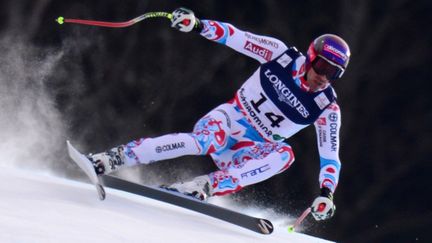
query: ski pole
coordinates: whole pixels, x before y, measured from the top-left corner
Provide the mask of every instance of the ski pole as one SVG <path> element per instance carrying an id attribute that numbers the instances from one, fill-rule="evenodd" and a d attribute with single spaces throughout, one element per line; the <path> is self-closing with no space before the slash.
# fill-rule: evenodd
<path id="1" fill-rule="evenodd" d="M 288 232 L 294 232 L 297 227 L 301 224 L 306 217 L 307 216 L 308 216 L 311 211 L 311 207 L 308 207 L 295 222 L 294 224 L 288 227 Z"/>
<path id="2" fill-rule="evenodd" d="M 149 12 L 144 14 L 143 14 L 133 19 L 123 22 L 115 22 L 99 21 L 89 20 L 77 19 L 73 19 L 65 18 L 61 16 L 56 19 L 56 22 L 60 24 L 61 25 L 65 23 L 80 24 L 84 25 L 97 26 L 113 28 L 121 28 L 128 27 L 137 23 L 145 19 L 152 18 L 161 17 L 169 19 L 173 18 L 171 13 L 163 12 Z"/>

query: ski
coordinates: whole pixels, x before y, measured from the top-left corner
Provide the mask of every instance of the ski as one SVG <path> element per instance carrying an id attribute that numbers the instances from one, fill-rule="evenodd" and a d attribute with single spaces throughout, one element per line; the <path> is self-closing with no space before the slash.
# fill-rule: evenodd
<path id="1" fill-rule="evenodd" d="M 175 205 L 219 219 L 261 234 L 271 234 L 273 231 L 273 225 L 269 220 L 261 218 L 257 218 L 224 208 L 195 199 L 179 193 L 168 191 L 163 189 L 150 187 L 125 180 L 115 176 L 109 175 L 104 175 L 100 178 L 104 186 L 139 195 L 167 203 Z"/>
<path id="2" fill-rule="evenodd" d="M 73 147 L 71 143 L 67 140 L 67 146 L 69 155 L 72 160 L 83 170 L 90 180 L 95 186 L 100 200 L 104 200 L 106 196 L 105 190 L 99 180 L 99 178 L 96 173 L 91 161 L 87 159 L 87 157 L 79 152 L 76 148 Z"/>
<path id="3" fill-rule="evenodd" d="M 98 176 L 95 172 L 94 168 L 92 164 L 85 155 L 81 154 L 68 140 L 67 145 L 69 155 L 74 162 L 83 170 L 90 180 L 95 186 L 100 200 L 104 200 L 106 196 L 104 188 L 102 185 L 142 196 L 160 201 L 178 206 L 213 217 L 262 234 L 271 234 L 273 231 L 273 225 L 269 220 L 261 218 L 257 218 L 214 205 L 187 196 L 176 192 L 168 191 L 164 189 L 150 187 L 125 180 L 115 176 L 109 175 Z"/>

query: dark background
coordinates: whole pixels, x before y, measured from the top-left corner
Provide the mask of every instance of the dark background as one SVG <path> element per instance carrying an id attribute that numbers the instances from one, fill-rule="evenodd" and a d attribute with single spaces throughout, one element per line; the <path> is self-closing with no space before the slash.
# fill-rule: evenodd
<path id="1" fill-rule="evenodd" d="M 197 17 L 228 22 L 243 30 L 274 37 L 305 52 L 311 40 L 323 33 L 334 33 L 343 37 L 350 45 L 352 53 L 351 62 L 344 76 L 335 86 L 342 112 L 341 151 L 342 169 L 339 186 L 335 195 L 336 215 L 331 221 L 316 223 L 310 216 L 306 223 L 306 233 L 341 242 L 432 242 L 432 237 L 426 232 L 432 224 L 430 162 L 432 107 L 430 96 L 432 39 L 431 28 L 432 2 L 403 0 L 305 1 L 244 0 L 238 1 L 181 1 L 109 0 L 101 1 L 3 0 L 0 4 L 0 35 L 2 39 L 2 54 L 16 48 L 13 43 L 20 43 L 20 50 L 41 61 L 59 54 L 59 58 L 48 74 L 44 76 L 42 85 L 52 99 L 52 105 L 57 110 L 65 130 L 62 139 L 71 138 L 84 152 L 98 152 L 140 137 L 151 137 L 174 132 L 189 132 L 198 118 L 217 105 L 232 98 L 236 90 L 257 67 L 257 62 L 221 45 L 208 41 L 194 33 L 181 33 L 170 28 L 168 20 L 160 19 L 146 20 L 129 28 L 115 29 L 70 25 L 59 26 L 54 21 L 58 16 L 111 21 L 126 21 L 149 11 L 171 11 L 180 6 L 185 6 L 194 10 Z M 297 159 L 289 170 L 262 183 L 251 186 L 231 197 L 239 203 L 268 207 L 278 212 L 297 216 L 312 202 L 319 190 L 318 179 L 319 165 L 314 126 L 300 132 L 289 140 Z M 138 168 L 143 178 L 151 176 L 172 182 L 210 172 L 214 167 L 210 159 L 205 157 L 186 157 Z M 55 171 L 68 170 L 67 174 L 72 175 L 78 171 L 64 156 L 48 166 Z M 21 71 L 31 76 L 41 69 L 27 69 L 25 64 Z M 4 70 L 11 60 L 3 60 L 0 67 Z M 56 144 L 60 151 L 64 151 L 63 144 Z M 31 88 L 36 84 L 30 83 L 24 88 Z"/>

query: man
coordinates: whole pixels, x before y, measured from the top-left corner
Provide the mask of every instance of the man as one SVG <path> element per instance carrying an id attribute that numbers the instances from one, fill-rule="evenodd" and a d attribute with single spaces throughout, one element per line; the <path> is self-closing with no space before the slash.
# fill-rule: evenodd
<path id="1" fill-rule="evenodd" d="M 322 192 L 312 203 L 312 213 L 316 220 L 328 219 L 333 216 L 335 209 L 333 201 L 333 194 L 337 186 L 341 164 L 339 158 L 339 132 L 341 124 L 341 116 L 332 84 L 343 75 L 350 59 L 350 51 L 346 42 L 336 35 L 326 34 L 315 39 L 310 45 L 305 57 L 295 47 L 287 46 L 279 40 L 242 31 L 230 24 L 214 21 L 197 19 L 192 11 L 184 8 L 179 8 L 172 13 L 172 27 L 184 32 L 198 31 L 205 38 L 222 44 L 259 61 L 261 65 L 244 83 L 236 93 L 232 100 L 215 108 L 199 120 L 191 133 L 170 134 L 154 138 L 143 138 L 114 148 L 106 152 L 88 156 L 93 163 L 97 174 L 106 174 L 123 167 L 145 164 L 186 155 L 210 155 L 219 169 L 207 175 L 199 176 L 190 181 L 177 183 L 164 187 L 205 201 L 208 196 L 224 195 L 238 191 L 246 186 L 263 181 L 289 168 L 294 160 L 294 154 L 286 139 L 313 123 L 316 128 L 320 161 L 319 183 Z"/>

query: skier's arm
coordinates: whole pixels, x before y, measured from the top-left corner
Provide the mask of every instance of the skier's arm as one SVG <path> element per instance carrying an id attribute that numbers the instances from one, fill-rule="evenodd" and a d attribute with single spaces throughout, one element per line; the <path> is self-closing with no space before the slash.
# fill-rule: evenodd
<path id="1" fill-rule="evenodd" d="M 327 107 L 314 124 L 316 129 L 318 148 L 320 159 L 320 171 L 319 178 L 320 188 L 326 187 L 333 193 L 335 192 L 339 179 L 341 164 L 339 157 L 339 133 L 341 125 L 341 114 L 339 106 L 335 103 L 334 103 Z"/>
<path id="2" fill-rule="evenodd" d="M 255 59 L 261 63 L 264 63 L 274 59 L 288 49 L 286 45 L 281 41 L 271 37 L 263 36 L 254 34 L 240 30 L 228 23 L 210 20 L 203 20 L 201 22 L 203 28 L 200 34 L 207 39 L 227 46 L 245 55 Z"/>
<path id="3" fill-rule="evenodd" d="M 336 208 L 333 202 L 333 194 L 335 191 L 338 183 L 341 166 L 339 155 L 339 132 L 341 125 L 341 115 L 339 107 L 336 103 L 334 103 L 327 107 L 314 124 L 316 129 L 319 154 L 320 156 L 320 169 L 319 180 L 321 191 L 319 195 L 313 202 L 311 208 L 311 213 L 316 220 L 325 220 L 330 218 L 334 215 Z"/>
<path id="4" fill-rule="evenodd" d="M 183 8 L 179 8 L 173 12 L 172 27 L 184 32 L 198 31 L 202 36 L 212 41 L 225 45 L 262 63 L 264 63 L 274 59 L 289 48 L 281 41 L 271 37 L 257 35 L 237 29 L 237 28 L 230 24 L 211 20 L 200 20 L 196 18 L 191 10 Z"/>

